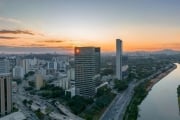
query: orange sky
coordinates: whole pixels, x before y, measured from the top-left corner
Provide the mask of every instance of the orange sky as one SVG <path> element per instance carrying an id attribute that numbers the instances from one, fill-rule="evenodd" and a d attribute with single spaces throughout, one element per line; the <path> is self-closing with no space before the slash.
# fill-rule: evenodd
<path id="1" fill-rule="evenodd" d="M 0 52 L 16 52 L 16 50 L 22 52 L 25 50 L 29 52 L 44 52 L 45 48 L 47 52 L 58 52 L 65 51 L 72 52 L 75 46 L 100 46 L 102 52 L 115 52 L 115 39 L 122 39 L 123 43 L 123 51 L 154 51 L 164 49 L 169 49 L 180 50 L 180 18 L 179 13 L 180 9 L 179 5 L 180 1 L 173 2 L 167 1 L 145 1 L 141 2 L 133 1 L 108 0 L 88 1 L 80 0 L 71 2 L 67 1 L 57 0 L 54 3 L 48 0 L 40 1 L 34 0 L 28 1 L 18 0 L 14 1 L 2 0 L 0 3 Z"/>
<path id="2" fill-rule="evenodd" d="M 36 32 L 30 31 L 34 34 L 33 35 L 29 34 L 19 33 L 20 34 L 4 33 L 0 33 L 0 36 L 4 35 L 10 37 L 14 38 L 12 39 L 5 39 L 0 41 L 0 45 L 2 46 L 19 47 L 29 47 L 52 48 L 56 50 L 61 49 L 61 48 L 66 49 L 72 51 L 75 46 L 97 46 L 101 47 L 102 51 L 106 52 L 110 52 L 115 51 L 115 38 L 119 38 L 123 40 L 123 50 L 126 51 L 139 51 L 143 50 L 148 51 L 152 51 L 164 49 L 169 49 L 180 50 L 180 30 L 178 29 L 167 27 L 159 28 L 161 27 L 157 27 L 145 26 L 141 27 L 137 26 L 139 27 L 131 27 L 124 29 L 125 30 L 119 34 L 121 35 L 117 35 L 118 31 L 118 30 L 114 32 L 117 34 L 111 33 L 108 34 L 110 35 L 102 34 L 97 34 L 93 35 L 93 33 L 89 34 L 93 36 L 88 36 L 88 33 L 82 33 L 82 36 L 80 33 L 74 34 L 70 34 L 66 33 L 70 36 L 64 35 L 64 37 L 63 37 L 56 35 L 50 35 L 42 33 L 36 31 Z M 77 39 L 72 39 L 75 38 Z"/>

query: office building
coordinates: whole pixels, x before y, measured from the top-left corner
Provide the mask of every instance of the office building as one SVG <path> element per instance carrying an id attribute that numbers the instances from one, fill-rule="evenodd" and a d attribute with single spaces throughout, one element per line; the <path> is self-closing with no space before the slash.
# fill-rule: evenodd
<path id="1" fill-rule="evenodd" d="M 7 59 L 1 58 L 0 59 L 0 116 L 3 116 L 11 112 L 12 108 L 12 100 L 11 91 L 12 93 L 11 86 L 11 76 L 9 72 L 9 61 Z"/>
<path id="2" fill-rule="evenodd" d="M 116 77 L 118 80 L 122 80 L 122 41 L 120 39 L 116 39 Z"/>
<path id="3" fill-rule="evenodd" d="M 99 74 L 100 70 L 100 48 L 98 47 L 75 47 L 75 91 L 76 95 L 84 96 L 85 97 L 93 97 L 95 95 L 96 81 L 93 79 L 96 74 Z"/>

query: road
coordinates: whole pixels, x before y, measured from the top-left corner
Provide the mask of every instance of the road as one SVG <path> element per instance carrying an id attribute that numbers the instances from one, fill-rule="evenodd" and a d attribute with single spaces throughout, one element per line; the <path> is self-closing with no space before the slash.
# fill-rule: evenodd
<path id="1" fill-rule="evenodd" d="M 53 104 L 49 103 L 48 98 L 47 100 L 37 95 L 30 95 L 29 92 L 25 91 L 24 88 L 26 85 L 27 87 L 27 81 L 24 81 L 24 79 L 20 85 L 18 85 L 18 89 L 17 93 L 13 93 L 13 102 L 17 104 L 19 109 L 20 109 L 27 118 L 27 120 L 39 120 L 32 110 L 28 108 L 28 107 L 24 105 L 22 101 L 25 99 L 30 100 L 32 100 L 34 104 L 35 103 L 42 105 L 45 105 L 53 111 L 48 115 L 50 116 L 46 115 L 45 116 L 45 117 L 47 120 L 52 119 L 63 120 L 61 119 L 74 120 L 82 120 L 82 119 L 75 115 L 71 113 L 71 112 L 64 108 L 63 110 L 65 110 L 65 114 L 66 114 L 68 115 L 64 115 L 60 113 L 59 109 L 60 108 L 55 105 L 51 105 Z"/>
<path id="2" fill-rule="evenodd" d="M 70 112 L 72 111 L 69 110 L 63 105 L 58 102 L 56 102 L 55 105 L 65 114 L 71 119 L 74 120 L 83 120 L 85 119 L 81 118 L 78 116 Z"/>
<path id="3" fill-rule="evenodd" d="M 106 109 L 105 113 L 101 116 L 100 120 L 122 120 L 123 116 L 124 113 L 132 97 L 135 85 L 135 83 L 131 83 L 130 85 L 129 83 L 129 86 L 124 92 L 120 93 L 118 93 L 116 97 L 113 101 L 111 105 Z"/>
<path id="4" fill-rule="evenodd" d="M 13 93 L 12 99 L 14 103 L 15 103 L 19 106 L 18 107 L 23 114 L 25 115 L 27 120 L 39 120 L 38 117 L 33 113 L 35 112 L 32 112 L 29 108 L 25 106 L 22 102 L 26 97 L 25 98 L 24 93 L 23 84 L 20 84 L 18 87 L 18 92 L 17 93 Z"/>
<path id="5" fill-rule="evenodd" d="M 123 120 L 123 116 L 126 110 L 126 109 L 130 102 L 132 98 L 134 91 L 135 86 L 137 86 L 142 83 L 146 81 L 150 80 L 156 76 L 162 73 L 162 71 L 157 71 L 157 72 L 149 76 L 148 77 L 137 82 L 132 82 L 130 83 L 128 88 L 124 91 L 122 93 L 118 93 L 116 97 L 109 106 L 101 117 L 100 120 Z M 164 70 L 168 70 L 171 66 L 164 68 Z"/>

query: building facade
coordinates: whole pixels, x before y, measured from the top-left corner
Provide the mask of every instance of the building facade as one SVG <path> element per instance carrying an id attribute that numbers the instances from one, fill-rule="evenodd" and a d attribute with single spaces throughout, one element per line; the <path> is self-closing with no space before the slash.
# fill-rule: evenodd
<path id="1" fill-rule="evenodd" d="M 8 60 L 4 58 L 0 58 L 0 74 L 3 73 L 9 73 L 10 71 L 10 65 L 9 60 Z"/>
<path id="2" fill-rule="evenodd" d="M 97 74 L 99 74 L 100 70 L 100 48 L 98 47 L 76 47 L 75 50 L 75 91 L 76 95 L 78 95 L 86 97 L 92 97 L 95 95 L 96 81 L 92 78 Z"/>
<path id="3" fill-rule="evenodd" d="M 118 39 L 116 39 L 116 77 L 118 80 L 122 80 L 122 40 Z"/>
<path id="4" fill-rule="evenodd" d="M 24 71 L 23 67 L 19 66 L 15 66 L 13 69 L 13 78 L 16 79 L 23 79 L 24 75 Z"/>
<path id="5" fill-rule="evenodd" d="M 12 97 L 11 92 L 12 94 L 11 83 L 11 75 L 9 71 L 10 70 L 9 68 L 10 64 L 9 66 L 9 61 L 7 59 L 1 58 L 0 59 L 0 116 L 3 116 L 11 112 L 12 108 Z"/>

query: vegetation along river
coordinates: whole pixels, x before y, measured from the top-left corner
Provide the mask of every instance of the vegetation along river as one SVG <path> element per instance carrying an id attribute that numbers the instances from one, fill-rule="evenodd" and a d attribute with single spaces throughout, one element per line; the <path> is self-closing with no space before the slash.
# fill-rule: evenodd
<path id="1" fill-rule="evenodd" d="M 138 120 L 180 120 L 180 114 L 178 105 L 177 90 L 178 85 L 180 85 L 180 64 L 176 64 L 177 66 L 177 68 L 173 70 L 173 71 L 163 78 L 156 84 L 152 87 L 152 89 L 148 94 L 139 107 L 139 115 Z"/>

